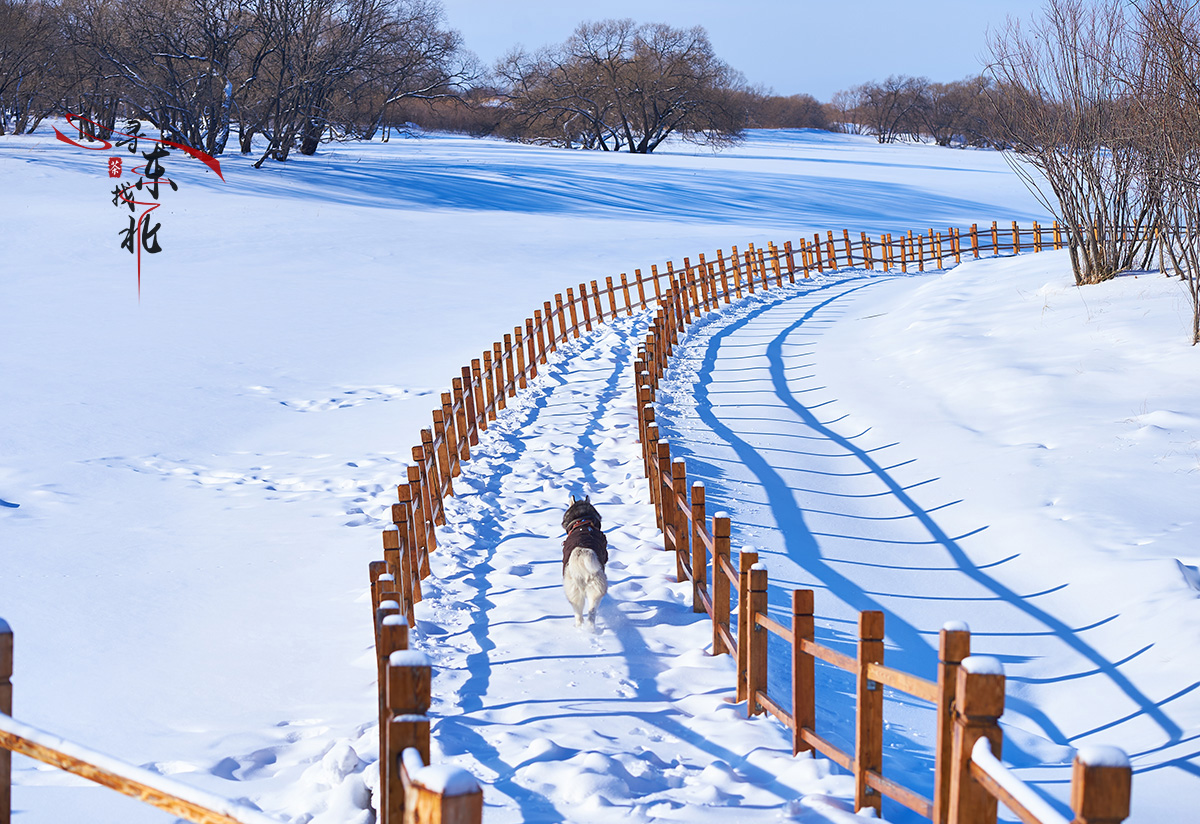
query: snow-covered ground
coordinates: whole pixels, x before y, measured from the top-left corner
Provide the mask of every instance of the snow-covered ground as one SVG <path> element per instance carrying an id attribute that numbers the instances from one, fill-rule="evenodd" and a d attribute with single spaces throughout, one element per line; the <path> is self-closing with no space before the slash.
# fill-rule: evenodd
<path id="1" fill-rule="evenodd" d="M 450 137 L 333 147 L 317 157 L 254 171 L 242 157 L 222 158 L 226 183 L 191 163 L 166 161 L 179 185 L 156 214 L 164 253 L 145 258 L 140 302 L 102 154 L 71 148 L 45 134 L 0 138 L 0 176 L 12 195 L 0 228 L 5 254 L 0 305 L 0 547 L 0 611 L 17 633 L 16 715 L 34 725 L 293 820 L 362 818 L 373 756 L 374 676 L 365 571 L 418 429 L 458 368 L 565 286 L 745 242 L 785 241 L 830 228 L 872 232 L 1044 217 L 999 155 L 916 146 L 881 147 L 863 138 L 784 131 L 754 134 L 744 146 L 718 154 L 681 146 L 646 158 L 569 152 Z M 1194 780 L 1177 768 L 1197 730 L 1192 693 L 1166 701 L 1195 681 L 1196 599 L 1183 574 L 1200 562 L 1187 544 L 1193 401 L 1178 287 L 1157 280 L 1162 299 L 1105 300 L 1139 278 L 1076 293 L 1061 262 L 1047 257 L 958 275 L 881 280 L 837 306 L 856 307 L 825 329 L 819 383 L 923 471 L 964 500 L 953 515 L 1021 543 L 991 560 L 1021 553 L 988 575 L 1043 565 L 1044 588 L 1000 579 L 1020 596 L 1058 586 L 1056 620 L 1076 629 L 1119 612 L 1121 616 L 1082 636 L 1094 658 L 1030 664 L 1013 683 L 1014 727 L 1056 741 L 1044 718 L 1070 738 L 1139 708 L 1110 676 L 1039 685 L 1089 668 L 1121 673 L 1161 708 L 1104 736 L 1157 768 L 1134 780 L 1195 796 Z M 484 616 L 430 598 L 428 618 L 453 638 L 424 637 L 447 656 L 457 647 L 468 670 L 441 675 L 436 736 L 442 757 L 478 763 L 494 814 L 576 817 L 574 802 L 551 782 L 605 783 L 607 802 L 678 819 L 678 805 L 740 798 L 766 820 L 783 810 L 814 820 L 836 816 L 836 801 L 789 802 L 798 791 L 840 792 L 814 761 L 774 788 L 750 751 L 783 745 L 767 721 L 734 727 L 726 755 L 662 738 L 651 723 L 608 723 L 635 700 L 677 732 L 733 713 L 718 704 L 721 663 L 694 654 L 707 629 L 690 621 L 645 530 L 626 440 L 578 422 L 575 392 L 604 394 L 605 428 L 625 421 L 618 390 L 637 319 L 557 370 L 504 424 L 539 433 L 523 445 L 515 427 L 470 468 L 455 517 L 481 518 L 477 542 L 448 550 L 432 593 L 493 605 Z M 596 638 L 576 635 L 553 583 L 556 513 L 566 492 L 553 473 L 609 495 L 625 558 Z M 161 821 L 159 814 L 18 759 L 15 809 L 25 824 L 80 818 Z M 1117 362 L 1079 350 L 1081 336 L 1134 305 L 1144 313 Z M 547 702 L 543 719 L 498 707 L 511 684 L 520 703 Z M 661 761 L 648 779 L 627 756 L 640 746 Z M 1116 574 L 1119 594 L 1092 608 L 1096 582 Z M 560 443 L 552 435 L 558 403 L 575 415 Z M 765 521 L 741 542 L 781 547 Z M 570 702 L 572 692 L 612 714 L 599 721 Z M 945 601 L 980 632 L 1030 632 L 1028 624 L 991 630 Z M 1034 550 L 1043 531 L 1063 545 L 1053 557 Z M 542 664 L 500 661 L 523 645 Z M 509 552 L 545 553 L 545 564 L 509 560 Z M 775 581 L 802 580 L 773 556 Z M 1161 664 L 1162 684 L 1147 688 L 1144 673 Z M 590 469 L 573 461 L 582 448 L 597 453 Z M 870 568 L 843 563 L 838 583 Z M 532 584 L 541 601 L 507 593 Z M 1080 410 L 1106 421 L 1088 430 Z M 1091 315 L 1064 311 L 1086 301 Z M 828 597 L 827 616 L 846 608 Z"/>

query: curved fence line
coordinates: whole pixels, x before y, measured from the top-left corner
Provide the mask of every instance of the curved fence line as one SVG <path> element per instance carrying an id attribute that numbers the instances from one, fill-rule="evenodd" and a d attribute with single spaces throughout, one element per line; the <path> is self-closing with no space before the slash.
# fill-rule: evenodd
<path id="1" fill-rule="evenodd" d="M 935 681 L 884 666 L 884 613 L 879 611 L 859 612 L 856 656 L 850 656 L 815 642 L 814 591 L 792 590 L 790 626 L 768 616 L 768 571 L 754 552 L 740 551 L 736 566 L 731 559 L 732 524 L 726 514 L 707 516 L 709 504 L 703 483 L 693 483 L 689 491 L 685 461 L 672 458 L 669 441 L 659 437 L 654 405 L 657 389 L 673 354 L 694 320 L 731 303 L 731 289 L 714 281 L 697 289 L 687 282 L 667 293 L 638 354 L 638 409 L 645 470 L 666 550 L 675 552 L 678 580 L 692 580 L 693 611 L 706 613 L 713 622 L 713 654 L 729 653 L 736 659 L 737 701 L 746 701 L 748 715 L 771 714 L 792 731 L 794 752 L 815 750 L 855 775 L 855 810 L 871 807 L 880 815 L 884 796 L 939 824 L 993 824 L 1000 801 L 1028 824 L 1060 824 L 1061 818 L 1026 785 L 999 763 L 1005 690 L 1003 669 L 996 659 L 970 655 L 970 632 L 964 623 L 950 622 L 941 631 Z M 932 704 L 936 711 L 934 798 L 926 798 L 883 774 L 883 686 Z M 1075 758 L 1071 795 L 1075 824 L 1119 823 L 1130 814 L 1131 770 L 1126 756 L 1115 748 L 1106 759 L 1080 752 Z M 853 751 L 844 751 L 816 732 L 816 658 L 855 676 L 855 741 Z M 863 234 L 858 246 L 843 232 L 845 266 L 853 267 L 856 248 L 864 268 L 872 268 L 872 251 L 880 251 L 884 268 L 915 263 L 922 272 L 928 259 L 945 269 L 949 257 L 962 261 L 962 234 L 951 228 L 943 248 L 943 237 L 930 231 L 931 244 L 905 236 L 897 244 L 887 235 L 876 245 Z M 978 258 L 986 251 L 1020 253 L 1022 235 L 1029 236 L 1028 251 L 1063 248 L 1063 232 L 1055 223 L 1049 244 L 1042 226 L 1021 230 L 1014 221 L 1010 233 L 1002 234 L 994 222 L 982 248 L 977 226 L 970 227 L 968 252 Z M 790 646 L 791 712 L 768 692 L 768 634 L 776 635 Z M 821 272 L 822 243 L 817 235 L 812 245 L 802 244 L 806 267 L 813 262 Z M 839 269 L 834 235 L 830 231 L 823 249 L 829 269 Z M 979 741 L 989 746 L 984 756 Z"/>
<path id="2" fill-rule="evenodd" d="M 423 579 L 430 574 L 429 555 L 437 549 L 436 527 L 445 524 L 443 503 L 482 434 L 560 345 L 622 314 L 654 309 L 653 323 L 635 361 L 639 431 L 649 488 L 666 549 L 676 553 L 678 580 L 693 582 L 693 609 L 713 619 L 713 654 L 731 653 L 737 660 L 738 698 L 751 714 L 769 713 L 793 731 L 793 751 L 816 750 L 855 775 L 856 808 L 881 809 L 884 795 L 940 824 L 988 824 L 995 821 L 998 798 L 1030 824 L 1048 824 L 1021 807 L 1013 794 L 997 791 L 970 757 L 975 741 L 986 736 L 998 754 L 1004 681 L 964 679 L 971 640 L 965 627 L 950 623 L 942 632 L 936 681 L 888 668 L 883 663 L 884 613 L 862 612 L 856 658 L 815 642 L 813 592 L 793 591 L 790 627 L 767 615 L 768 572 L 755 553 L 741 552 L 735 566 L 730 554 L 731 521 L 726 515 L 708 517 L 703 485 L 688 487 L 685 462 L 671 457 L 669 442 L 659 438 L 654 405 L 656 389 L 682 336 L 697 318 L 748 296 L 824 272 L 850 268 L 902 272 L 947 269 L 967 258 L 1064 248 L 1065 231 L 1057 225 L 1021 227 L 1014 221 L 1011 226 L 959 229 L 852 238 L 848 230 L 767 247 L 720 250 L 712 257 L 640 270 L 566 289 L 461 369 L 412 450 L 413 460 L 392 507 L 392 525 L 383 532 L 383 559 L 369 564 L 379 674 L 381 823 L 407 823 L 402 752 L 413 747 L 428 763 L 430 675 L 427 658 L 405 654 Z M 936 705 L 938 721 L 934 799 L 927 799 L 882 774 L 883 685 Z M 814 663 L 817 658 L 854 674 L 857 682 L 856 743 L 853 753 L 839 749 L 815 731 Z M 1128 815 L 1128 797 L 1110 789 L 1130 779 L 1128 769 L 1104 772 L 1076 763 L 1077 824 L 1119 821 Z M 767 633 L 775 634 L 791 645 L 791 713 L 767 691 Z M 991 717 L 973 711 L 981 695 L 998 691 L 1001 710 Z"/>

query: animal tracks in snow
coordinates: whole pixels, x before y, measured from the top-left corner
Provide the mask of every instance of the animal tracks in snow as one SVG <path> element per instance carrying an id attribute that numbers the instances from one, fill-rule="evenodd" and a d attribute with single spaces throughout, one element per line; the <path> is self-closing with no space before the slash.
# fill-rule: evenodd
<path id="1" fill-rule="evenodd" d="M 306 399 L 282 399 L 277 397 L 277 390 L 271 387 L 261 386 L 252 386 L 247 388 L 252 392 L 272 398 L 281 405 L 300 412 L 318 412 L 358 407 L 365 404 L 409 399 L 433 394 L 433 390 L 384 385 L 378 386 L 354 387 L 345 388 L 330 398 Z"/>

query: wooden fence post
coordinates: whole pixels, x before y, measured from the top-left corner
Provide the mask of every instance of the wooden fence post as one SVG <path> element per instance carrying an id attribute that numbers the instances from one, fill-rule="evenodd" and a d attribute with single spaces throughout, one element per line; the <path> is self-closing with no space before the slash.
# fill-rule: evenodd
<path id="1" fill-rule="evenodd" d="M 428 429 L 420 431 L 426 458 L 431 464 L 433 479 L 426 478 L 431 492 L 436 494 L 438 501 L 442 501 L 447 494 L 453 495 L 451 483 L 451 471 L 444 452 L 445 443 L 444 428 L 438 426 L 442 411 L 434 409 L 434 416 L 435 427 L 442 430 L 438 432 Z M 440 448 L 435 448 L 435 439 L 440 435 L 444 445 Z M 436 523 L 441 526 L 444 522 L 442 516 L 438 514 Z"/>
<path id="2" fill-rule="evenodd" d="M 632 305 L 627 273 L 622 273 L 620 276 L 622 291 L 626 309 L 627 316 L 633 316 Z"/>
<path id="3" fill-rule="evenodd" d="M 472 360 L 471 365 L 461 367 L 461 374 L 464 396 L 464 405 L 467 421 L 468 446 L 477 446 L 479 442 L 479 434 L 485 427 L 482 421 L 487 417 L 481 414 L 479 399 L 478 372 L 476 361 Z"/>
<path id="4" fill-rule="evenodd" d="M 11 716 L 13 709 L 13 695 L 12 680 L 14 661 L 14 635 L 10 626 L 4 619 L 0 617 L 0 713 Z M 11 820 L 11 752 L 0 747 L 0 824 L 8 824 Z"/>
<path id="5" fill-rule="evenodd" d="M 675 552 L 675 545 L 672 535 L 675 523 L 669 503 L 673 493 L 671 477 L 672 466 L 669 441 L 665 439 L 660 439 L 657 444 L 658 484 L 659 493 L 658 498 L 658 505 L 660 525 L 664 538 L 664 551 Z"/>
<path id="6" fill-rule="evenodd" d="M 534 334 L 534 318 L 527 318 L 525 322 L 525 337 L 527 342 L 528 352 L 527 358 L 529 373 L 529 378 L 536 378 L 538 361 L 537 341 Z"/>
<path id="7" fill-rule="evenodd" d="M 815 661 L 812 655 L 802 650 L 803 641 L 815 642 L 814 594 L 812 590 L 792 590 L 792 624 L 793 634 L 792 657 L 792 702 L 795 726 L 793 732 L 793 755 L 811 748 L 800 735 L 805 728 L 815 730 Z"/>
<path id="8" fill-rule="evenodd" d="M 997 256 L 1000 254 L 998 226 L 997 221 L 993 221 L 991 230 L 993 247 L 993 256 Z"/>
<path id="9" fill-rule="evenodd" d="M 387 723 L 385 733 L 386 744 L 380 755 L 380 783 L 388 782 L 388 805 L 384 811 L 382 824 L 399 824 L 403 821 L 405 793 L 401 773 L 400 755 L 408 747 L 416 749 L 426 763 L 429 759 L 429 735 L 430 723 L 427 714 L 431 701 L 431 666 L 429 660 L 423 653 L 413 650 L 401 650 L 390 654 L 387 667 Z"/>
<path id="10" fill-rule="evenodd" d="M 514 327 L 512 350 L 516 357 L 515 380 L 513 387 L 514 397 L 518 389 L 523 389 L 527 387 L 527 382 L 525 356 L 525 347 L 524 343 L 523 332 L 520 326 Z"/>
<path id="11" fill-rule="evenodd" d="M 718 249 L 717 252 L 718 264 L 725 304 L 730 304 L 732 299 L 731 293 L 728 280 L 728 273 L 726 267 L 725 259 L 722 250 Z"/>
<path id="12" fill-rule="evenodd" d="M 1020 239 L 1017 221 L 1013 220 L 1012 223 L 1013 251 L 1015 255 L 1020 253 Z"/>
<path id="13" fill-rule="evenodd" d="M 707 548 L 701 536 L 707 526 L 706 503 L 706 490 L 703 482 L 697 481 L 692 483 L 691 500 L 692 527 L 691 534 L 691 568 L 693 584 L 693 613 L 707 613 L 702 597 L 708 594 L 707 568 L 708 564 Z"/>
<path id="14" fill-rule="evenodd" d="M 683 459 L 677 458 L 672 461 L 671 469 L 672 487 L 671 496 L 667 504 L 672 511 L 672 516 L 675 527 L 675 554 L 677 569 L 677 582 L 688 580 L 688 567 L 690 563 L 690 531 L 686 527 L 686 517 L 680 507 L 688 505 L 688 495 L 686 465 Z"/>
<path id="15" fill-rule="evenodd" d="M 793 247 L 791 241 L 785 241 L 784 250 L 787 260 L 789 283 L 795 283 L 795 275 L 796 267 Z"/>
<path id="16" fill-rule="evenodd" d="M 399 613 L 383 615 L 378 629 L 377 654 L 379 669 L 379 742 L 380 752 L 386 752 L 389 708 L 386 687 L 387 664 L 393 651 L 407 650 L 409 625 L 405 617 Z M 379 807 L 382 811 L 388 809 L 389 793 L 393 787 L 393 782 L 380 780 L 381 797 Z"/>
<path id="17" fill-rule="evenodd" d="M 699 273 L 701 305 L 703 312 L 707 312 L 712 310 L 708 273 L 708 266 L 706 262 L 704 253 L 700 253 L 698 257 L 699 261 L 697 265 L 697 269 Z"/>
<path id="18" fill-rule="evenodd" d="M 571 331 L 577 340 L 580 336 L 575 297 L 573 288 L 566 289 L 567 298 L 567 302 L 571 318 Z"/>
<path id="19" fill-rule="evenodd" d="M 388 575 L 386 562 L 379 560 L 369 562 L 369 570 L 371 589 L 371 614 L 373 620 L 380 601 L 379 595 L 383 586 L 380 581 L 383 576 Z"/>
<path id="20" fill-rule="evenodd" d="M 452 417 L 448 421 L 444 409 L 449 406 L 449 393 L 443 393 L 443 409 L 433 409 L 433 436 L 434 442 L 440 441 L 441 445 L 436 447 L 439 468 L 441 472 L 443 483 L 439 485 L 439 494 L 445 489 L 446 494 L 453 495 L 451 480 L 458 472 L 455 460 L 454 450 L 450 442 L 452 437 L 453 422 Z"/>
<path id="21" fill-rule="evenodd" d="M 552 351 L 556 351 L 556 345 L 559 340 L 565 342 L 568 337 L 568 331 L 565 318 L 564 300 L 561 293 L 556 293 L 555 297 L 556 311 L 558 319 L 558 330 L 552 339 Z"/>
<path id="22" fill-rule="evenodd" d="M 604 319 L 600 296 L 600 290 L 596 280 L 590 282 L 592 290 L 592 301 L 596 312 L 597 320 L 597 325 L 604 324 Z"/>
<path id="23" fill-rule="evenodd" d="M 495 398 L 498 411 L 506 409 L 507 387 L 505 377 L 503 348 L 501 343 L 497 341 L 493 345 L 493 366 L 495 377 L 495 387 L 496 393 Z"/>
<path id="24" fill-rule="evenodd" d="M 591 310 L 588 303 L 588 296 L 585 283 L 579 283 L 579 300 L 583 312 L 585 327 L 585 331 L 592 332 Z"/>
<path id="25" fill-rule="evenodd" d="M 447 764 L 426 766 L 418 752 L 410 748 L 401 753 L 402 775 L 406 792 L 403 824 L 481 824 L 483 819 L 483 790 L 470 772 Z"/>
<path id="26" fill-rule="evenodd" d="M 442 393 L 443 408 L 442 413 L 444 423 L 447 452 L 451 455 L 450 463 L 452 470 L 452 475 L 456 477 L 461 474 L 461 463 L 466 442 L 465 435 L 459 425 L 460 419 L 454 412 L 455 400 L 461 401 L 461 386 L 457 394 L 453 390 L 454 379 L 452 379 L 452 391 Z"/>
<path id="27" fill-rule="evenodd" d="M 480 418 L 489 421 L 496 419 L 496 410 L 494 376 L 492 365 L 492 353 L 486 350 L 482 354 L 482 378 L 480 382 L 481 392 L 486 389 L 486 397 L 481 405 L 485 413 Z"/>
<path id="28" fill-rule="evenodd" d="M 640 308 L 647 308 L 647 302 L 644 285 L 644 278 L 641 269 L 637 268 L 635 271 L 635 279 L 638 293 Z"/>
<path id="29" fill-rule="evenodd" d="M 864 611 L 859 614 L 858 629 L 857 688 L 856 740 L 854 758 L 855 792 L 855 810 L 871 807 L 880 815 L 882 810 L 882 795 L 867 784 L 868 771 L 880 772 L 882 768 L 883 685 L 867 677 L 867 668 L 869 663 L 882 664 L 884 655 L 884 614 L 880 611 Z"/>
<path id="30" fill-rule="evenodd" d="M 917 235 L 917 242 L 919 254 L 917 255 L 918 269 L 919 272 L 924 272 L 924 263 L 925 261 L 924 256 L 925 252 L 924 247 L 924 237 L 921 235 Z"/>
<path id="31" fill-rule="evenodd" d="M 1087 746 L 1077 751 L 1074 761 L 1071 788 L 1071 807 L 1075 815 L 1074 824 L 1118 824 L 1126 819 L 1130 813 L 1132 772 L 1129 760 L 1124 752 L 1114 747 Z"/>
<path id="32" fill-rule="evenodd" d="M 757 624 L 756 615 L 768 615 L 768 571 L 765 564 L 758 563 L 750 569 L 749 580 L 749 603 L 748 616 L 749 644 L 747 674 L 747 715 L 752 716 L 764 713 L 766 709 L 758 702 L 758 693 L 767 691 L 768 655 L 769 630 Z"/>
<path id="33" fill-rule="evenodd" d="M 872 253 L 871 242 L 866 232 L 861 232 L 861 242 L 863 250 L 864 264 L 866 269 L 872 271 L 874 270 Z"/>
<path id="34" fill-rule="evenodd" d="M 618 312 L 616 297 L 616 291 L 612 276 L 606 276 L 606 288 L 608 293 L 610 310 L 610 321 L 616 319 Z"/>
<path id="35" fill-rule="evenodd" d="M 412 608 L 411 581 L 401 566 L 404 561 L 401 546 L 401 526 L 397 519 L 405 518 L 404 507 L 400 504 L 393 504 L 391 508 L 394 524 L 389 528 L 382 530 L 385 559 L 390 571 L 386 574 L 392 577 L 393 583 L 388 586 L 394 587 L 398 595 L 401 613 L 407 616 Z"/>
<path id="36" fill-rule="evenodd" d="M 971 776 L 970 768 L 973 748 L 979 738 L 986 736 L 996 757 L 1000 759 L 1002 738 L 998 720 L 1003 713 L 1005 680 L 1002 667 L 996 659 L 983 656 L 969 656 L 962 662 L 957 674 L 950 800 L 950 824 L 995 824 L 997 816 L 997 800 Z"/>
<path id="37" fill-rule="evenodd" d="M 435 548 L 428 545 L 430 537 L 436 534 L 429 527 L 429 491 L 425 489 L 421 479 L 423 473 L 421 466 L 424 461 L 424 447 L 417 446 L 412 449 L 413 458 L 418 464 L 407 467 L 408 486 L 411 491 L 411 499 L 414 506 L 414 518 L 410 523 L 415 535 L 415 543 L 422 557 L 422 564 L 427 565 L 428 554 Z M 427 568 L 422 565 L 421 572 L 422 577 L 428 574 Z"/>
<path id="38" fill-rule="evenodd" d="M 652 264 L 651 268 L 652 280 L 652 284 L 654 287 L 655 297 L 655 301 L 661 303 L 662 294 L 658 270 L 656 264 Z"/>
<path id="39" fill-rule="evenodd" d="M 508 397 L 515 397 L 518 387 L 514 365 L 514 346 L 512 336 L 508 334 L 504 334 L 504 349 L 505 353 L 504 362 L 504 370 L 502 373 L 505 377 L 505 383 Z"/>
<path id="40" fill-rule="evenodd" d="M 736 700 L 739 702 L 747 700 L 748 680 L 748 666 L 750 621 L 749 610 L 750 601 L 749 594 L 749 574 L 752 567 L 758 563 L 758 553 L 743 550 L 739 554 L 738 610 L 737 657 L 737 693 Z"/>
<path id="41" fill-rule="evenodd" d="M 1062 244 L 1061 227 L 1057 220 L 1055 220 L 1053 225 L 1054 247 L 1055 250 L 1061 250 Z"/>
<path id="42" fill-rule="evenodd" d="M 726 513 L 719 513 L 713 517 L 712 526 L 714 541 L 714 550 L 712 562 L 713 642 L 713 656 L 733 652 L 727 648 L 725 640 L 718 628 L 722 627 L 728 632 L 730 628 L 730 581 L 722 567 L 722 559 L 728 564 L 730 556 L 731 519 Z"/>
<path id="43" fill-rule="evenodd" d="M 398 503 L 393 505 L 393 522 L 395 527 L 399 551 L 397 561 L 397 571 L 400 576 L 402 594 L 407 603 L 407 615 L 410 625 L 415 625 L 414 605 L 422 600 L 420 583 L 421 575 L 419 553 L 417 547 L 416 534 L 412 504 L 413 492 L 410 484 L 399 484 L 398 488 Z"/>
<path id="44" fill-rule="evenodd" d="M 938 692 L 935 759 L 935 781 L 932 824 L 948 824 L 951 777 L 954 763 L 953 758 L 954 696 L 957 684 L 957 673 L 962 660 L 970 654 L 970 632 L 966 624 L 950 621 L 940 631 L 937 685 Z"/>

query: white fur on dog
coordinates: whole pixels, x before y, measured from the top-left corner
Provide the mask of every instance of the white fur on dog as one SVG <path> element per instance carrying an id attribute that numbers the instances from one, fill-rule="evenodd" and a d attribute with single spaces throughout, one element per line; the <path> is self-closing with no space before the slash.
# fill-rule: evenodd
<path id="1" fill-rule="evenodd" d="M 573 550 L 565 571 L 563 580 L 566 597 L 574 609 L 576 616 L 576 626 L 582 626 L 584 613 L 587 612 L 589 625 L 594 629 L 596 612 L 600 600 L 607 592 L 608 584 L 605 571 L 594 552 L 589 548 L 578 547 Z"/>

